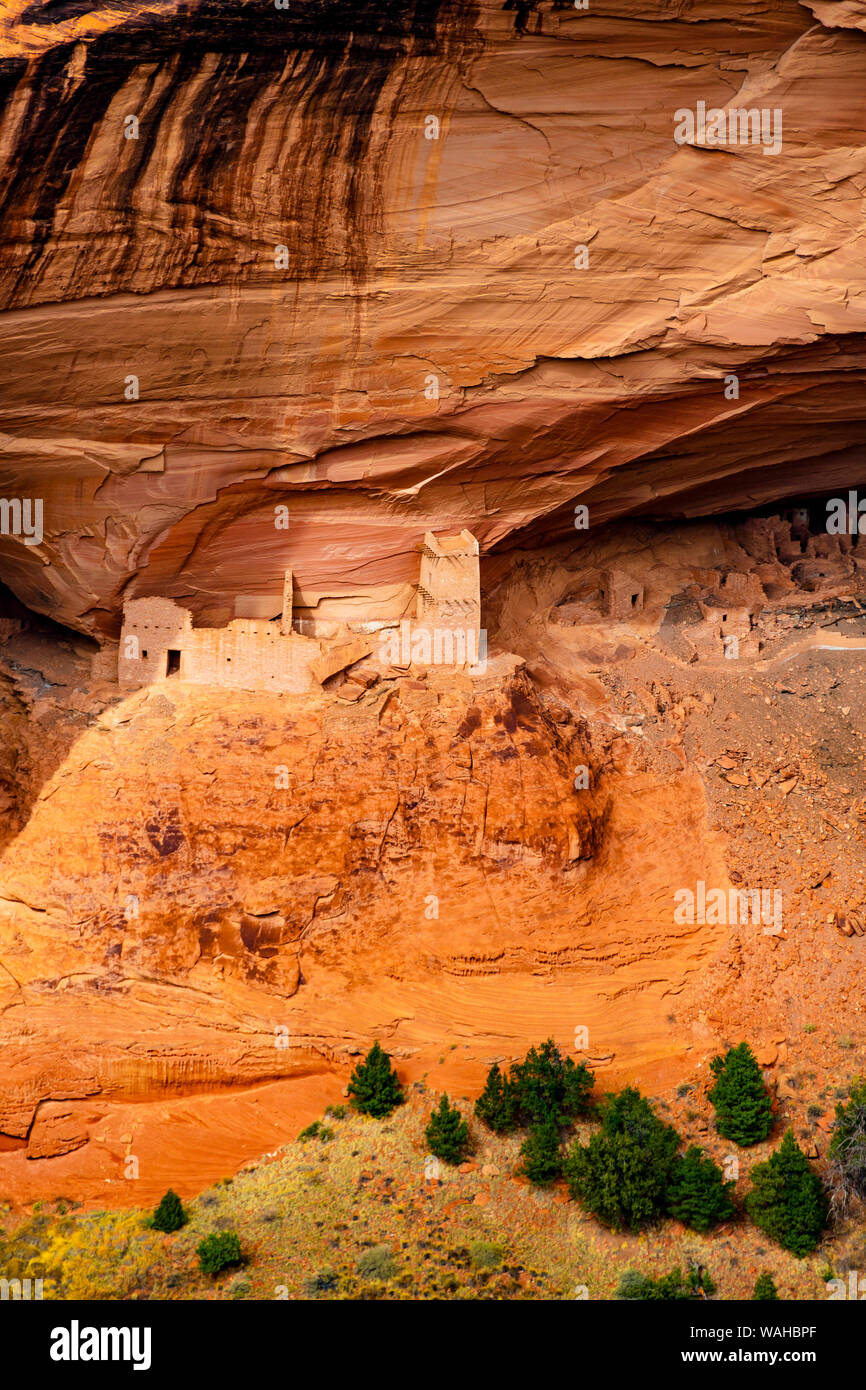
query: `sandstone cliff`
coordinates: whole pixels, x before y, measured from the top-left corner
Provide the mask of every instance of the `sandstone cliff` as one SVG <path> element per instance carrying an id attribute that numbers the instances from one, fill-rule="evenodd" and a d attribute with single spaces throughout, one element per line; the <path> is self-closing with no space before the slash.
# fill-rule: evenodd
<path id="1" fill-rule="evenodd" d="M 0 1131 L 24 1139 L 45 1096 L 152 1094 L 302 1073 L 316 1059 L 335 1059 L 385 1020 L 394 1043 L 425 1054 L 456 1033 L 471 1041 L 473 1057 L 519 1034 L 541 1005 L 532 979 L 547 978 L 543 1012 L 562 1012 L 569 1031 L 607 1015 L 615 999 L 632 996 L 625 1032 L 648 1060 L 669 1050 L 649 1026 L 663 958 L 666 989 L 712 951 L 717 936 L 671 925 L 668 864 L 659 862 L 665 795 L 644 779 L 612 800 L 600 766 L 589 798 L 574 793 L 572 765 L 590 757 L 572 717 L 560 708 L 557 723 L 541 709 L 524 675 L 474 690 L 415 683 L 372 693 L 361 705 L 241 696 L 172 685 L 170 695 L 146 691 L 107 708 L 43 785 L 40 800 L 4 858 L 2 916 L 5 1096 Z M 701 788 L 685 781 L 679 811 L 704 840 Z M 683 843 L 681 877 L 695 857 L 695 846 Z M 721 862 L 706 840 L 706 873 Z M 616 951 L 616 980 L 605 959 Z"/>
<path id="2" fill-rule="evenodd" d="M 862 413 L 850 388 L 862 371 L 866 52 L 861 6 L 750 0 L 736 6 L 595 0 L 585 13 L 561 3 L 300 0 L 285 11 L 259 0 L 171 0 L 161 4 L 11 2 L 1 21 L 2 492 L 45 499 L 44 543 L 31 547 L 0 537 L 5 578 L 27 605 L 84 631 L 115 633 L 124 592 L 179 596 L 210 622 L 226 619 L 238 592 L 279 592 L 284 568 L 294 568 L 301 606 L 395 612 L 409 601 L 420 537 L 429 526 L 466 526 L 490 548 L 569 533 L 578 498 L 598 521 L 628 513 L 701 514 L 809 490 L 819 463 L 827 487 L 861 481 Z M 675 113 L 700 103 L 782 112 L 782 149 L 676 145 Z M 274 507 L 289 506 L 289 531 L 274 528 Z M 725 398 L 725 376 L 739 376 L 739 398 Z"/>
<path id="3" fill-rule="evenodd" d="M 810 1010 L 853 1035 L 863 1012 L 849 981 L 864 964 L 862 729 L 862 550 L 752 554 L 735 522 L 691 520 L 862 483 L 863 188 L 866 181 L 866 33 L 859 3 L 591 0 L 590 10 L 518 0 L 295 0 L 287 11 L 257 0 L 11 0 L 0 19 L 0 495 L 44 501 L 44 532 L 33 545 L 0 535 L 3 606 L 0 640 L 0 1049 L 0 1173 L 10 1193 L 70 1180 L 88 1196 L 123 1178 L 133 1131 L 154 1192 L 187 1162 L 190 1187 L 258 1151 L 340 1094 L 350 1062 L 374 1035 L 385 1039 L 409 1079 L 435 1071 L 452 1089 L 477 1087 L 487 1064 L 551 1033 L 568 1045 L 586 1027 L 600 1082 L 688 1075 L 732 1031 L 826 1064 Z M 486 679 L 391 673 L 301 699 L 194 690 L 179 681 L 124 697 L 104 678 L 124 596 L 172 596 L 213 627 L 231 618 L 237 597 L 280 596 L 290 568 L 301 614 L 395 615 L 412 601 L 423 532 L 464 527 L 482 541 L 483 610 L 494 652 Z M 783 886 L 789 927 L 777 937 L 673 920 L 673 890 L 697 882 Z M 700 105 L 782 113 L 782 147 L 677 145 L 676 116 Z M 742 669 L 713 657 L 721 635 L 707 617 L 735 591 L 748 596 Z M 613 564 L 633 575 L 647 607 L 620 624 L 598 610 L 599 576 Z M 590 508 L 590 537 L 573 527 L 578 504 Z"/>

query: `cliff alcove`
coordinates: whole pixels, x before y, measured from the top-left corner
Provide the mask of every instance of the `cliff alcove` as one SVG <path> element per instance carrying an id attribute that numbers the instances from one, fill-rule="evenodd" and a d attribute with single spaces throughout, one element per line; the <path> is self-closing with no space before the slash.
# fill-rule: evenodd
<path id="1" fill-rule="evenodd" d="M 0 495 L 40 501 L 38 535 L 0 534 L 0 1049 L 7 1084 L 0 1099 L 0 1175 L 6 1192 L 30 1198 L 70 1175 L 86 1194 L 132 1201 L 119 1174 L 133 1106 L 151 1159 L 146 1194 L 161 1192 L 185 1160 L 189 1189 L 214 1176 L 204 1159 L 160 1151 L 158 1137 L 177 1103 L 198 1135 L 227 1131 L 221 1166 L 265 1150 L 274 1113 L 287 1128 L 340 1094 L 356 1052 L 381 1035 L 412 1080 L 438 1061 L 448 1085 L 476 1089 L 490 1060 L 586 1026 L 602 1082 L 676 1083 L 730 1036 L 798 1040 L 803 1064 L 827 1070 L 826 1040 L 801 1035 L 810 1007 L 860 1039 L 862 1009 L 849 980 L 863 965 L 864 809 L 862 701 L 866 556 L 858 529 L 828 530 L 831 505 L 866 491 L 863 209 L 866 174 L 866 26 L 854 5 L 745 0 L 729 18 L 713 3 L 502 4 L 502 0 L 294 0 L 289 10 L 252 0 L 7 0 L 0 24 Z M 125 604 L 175 605 L 192 634 L 278 623 L 290 571 L 298 644 L 415 618 L 425 536 L 477 540 L 485 670 L 425 668 L 367 643 L 303 688 L 280 693 L 185 682 L 180 644 L 168 643 L 151 685 L 116 684 Z M 783 893 L 784 930 L 674 921 L 673 893 L 700 883 Z M 699 107 L 782 112 L 782 144 L 677 142 L 679 115 Z M 280 1087 L 266 1123 L 254 1122 L 253 1090 Z"/>

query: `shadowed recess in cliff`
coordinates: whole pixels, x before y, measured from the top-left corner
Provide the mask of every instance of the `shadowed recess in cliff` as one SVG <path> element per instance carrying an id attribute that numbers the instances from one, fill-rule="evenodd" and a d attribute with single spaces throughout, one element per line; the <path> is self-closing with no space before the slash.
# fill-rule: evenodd
<path id="1" fill-rule="evenodd" d="M 91 13 L 99 8 L 100 0 L 37 0 L 20 15 L 20 23 L 25 24 L 37 24 L 56 23 Z"/>
<path id="2" fill-rule="evenodd" d="M 29 76 L 18 60 L 6 62 L 0 94 L 7 117 L 22 84 L 26 109 L 16 138 L 28 151 L 27 163 L 11 161 L 1 188 L 0 242 L 6 242 L 7 271 L 0 304 L 36 303 L 52 296 L 39 290 L 46 266 L 57 255 L 80 282 L 72 296 L 110 293 L 125 274 L 139 268 L 143 250 L 139 189 L 149 180 L 165 210 L 159 228 L 163 255 L 151 251 L 150 288 L 222 282 L 251 273 L 281 282 L 339 272 L 363 280 L 381 222 L 381 166 L 389 151 L 403 94 L 407 60 L 416 55 L 447 55 L 456 34 L 471 34 L 474 5 L 455 7 L 454 0 L 404 0 L 381 7 L 370 0 L 300 0 L 285 11 L 244 0 L 207 0 L 163 15 L 143 13 L 86 44 L 62 43 L 40 56 Z M 98 215 L 104 226 L 99 241 L 75 227 L 75 199 L 80 176 L 98 141 L 116 141 Z M 274 272 L 274 246 L 286 245 L 289 268 Z M 124 138 L 124 123 L 131 114 L 139 121 L 138 138 Z M 238 176 L 244 148 L 249 148 L 251 176 Z M 440 34 L 440 15 L 452 17 L 447 34 Z"/>

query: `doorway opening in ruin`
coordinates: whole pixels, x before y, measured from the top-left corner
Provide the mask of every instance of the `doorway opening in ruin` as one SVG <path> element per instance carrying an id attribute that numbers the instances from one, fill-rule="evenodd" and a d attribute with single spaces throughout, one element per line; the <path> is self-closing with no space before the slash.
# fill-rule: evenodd
<path id="1" fill-rule="evenodd" d="M 179 673 L 181 661 L 181 654 L 179 650 L 172 649 L 168 649 L 167 654 L 166 675 L 169 676 Z"/>

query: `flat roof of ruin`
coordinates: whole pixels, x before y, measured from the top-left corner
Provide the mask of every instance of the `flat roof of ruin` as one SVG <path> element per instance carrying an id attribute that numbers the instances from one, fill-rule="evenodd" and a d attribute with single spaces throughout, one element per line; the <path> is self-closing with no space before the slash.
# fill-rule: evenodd
<path id="1" fill-rule="evenodd" d="M 468 553 L 474 555 L 478 553 L 478 541 L 468 530 L 464 529 L 457 534 L 437 536 L 434 532 L 426 532 L 424 539 L 425 544 L 433 553 L 448 554 Z"/>

